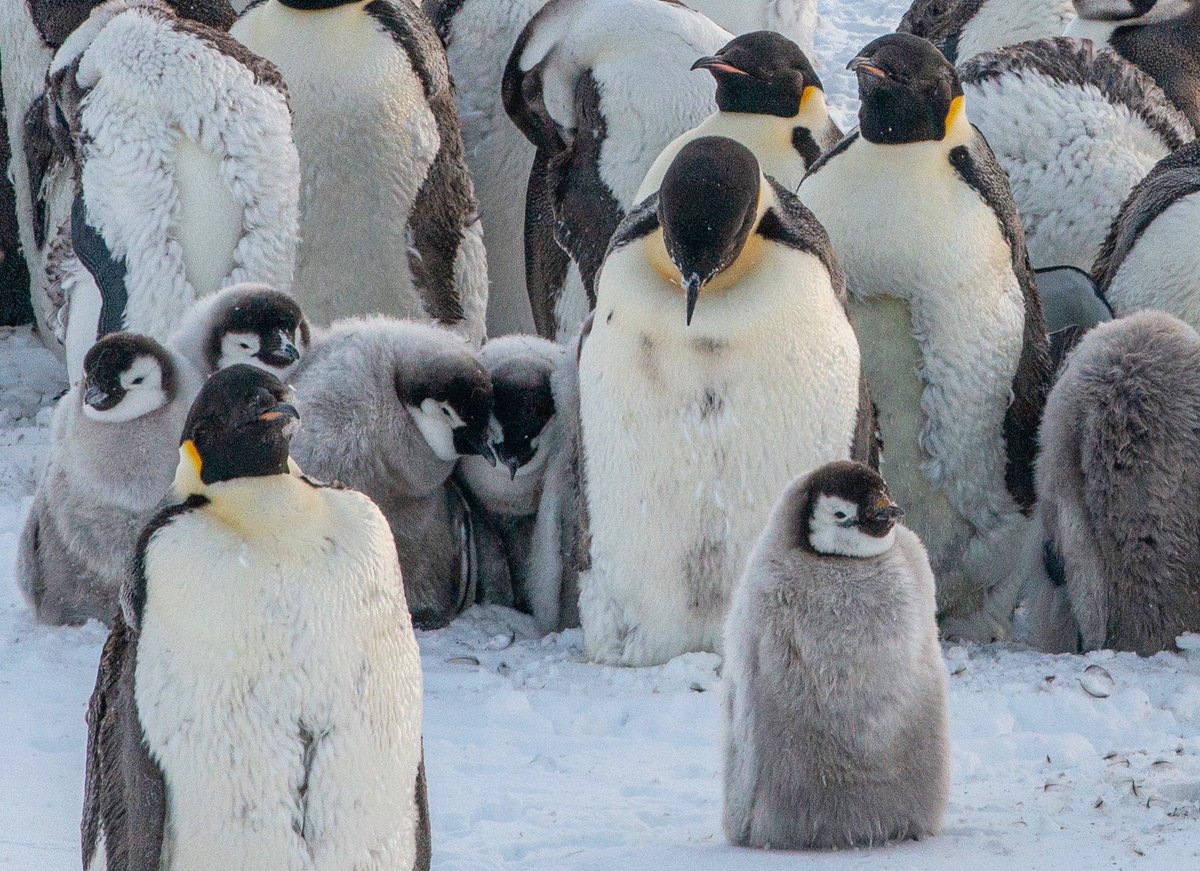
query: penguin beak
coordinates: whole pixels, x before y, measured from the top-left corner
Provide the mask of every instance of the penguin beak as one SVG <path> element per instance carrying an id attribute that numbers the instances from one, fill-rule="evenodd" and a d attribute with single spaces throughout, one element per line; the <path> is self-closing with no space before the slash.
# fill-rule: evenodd
<path id="1" fill-rule="evenodd" d="M 84 403 L 98 411 L 106 411 L 116 406 L 122 398 L 121 394 L 111 394 L 96 384 L 91 384 L 86 388 L 83 398 Z"/>
<path id="2" fill-rule="evenodd" d="M 903 517 L 905 513 L 901 507 L 893 502 L 889 502 L 886 506 L 877 509 L 874 517 L 877 521 L 886 522 L 893 522 Z"/>
<path id="3" fill-rule="evenodd" d="M 497 464 L 495 452 L 486 436 L 472 436 L 464 426 L 454 430 L 453 438 L 455 450 L 461 455 L 467 456 L 472 455 L 480 456 L 494 468 Z"/>
<path id="4" fill-rule="evenodd" d="M 888 78 L 888 74 L 881 68 L 871 63 L 869 59 L 859 56 L 851 60 L 847 66 L 847 69 L 858 74 L 862 74 L 880 78 Z"/>
<path id="5" fill-rule="evenodd" d="M 514 480 L 518 470 L 522 467 L 522 463 L 519 457 L 515 456 L 509 456 L 504 459 L 505 466 L 510 470 L 510 480 Z"/>
<path id="6" fill-rule="evenodd" d="M 704 69 L 714 73 L 725 73 L 744 76 L 748 76 L 748 73 L 728 63 L 719 56 L 707 56 L 699 59 L 692 65 L 691 70 Z"/>
<path id="7" fill-rule="evenodd" d="M 259 415 L 258 420 L 265 422 L 269 422 L 284 421 L 285 423 L 289 421 L 300 421 L 300 416 L 298 410 L 289 403 L 284 402 L 278 404 L 271 409 Z"/>
<path id="8" fill-rule="evenodd" d="M 703 282 L 697 274 L 694 273 L 684 280 L 683 285 L 686 295 L 686 324 L 690 326 Z"/>

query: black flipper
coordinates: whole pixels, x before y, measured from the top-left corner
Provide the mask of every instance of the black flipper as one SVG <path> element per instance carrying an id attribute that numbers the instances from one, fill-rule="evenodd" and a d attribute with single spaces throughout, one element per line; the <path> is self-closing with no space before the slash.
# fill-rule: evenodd
<path id="1" fill-rule="evenodd" d="M 122 330 L 124 326 L 128 294 L 125 281 L 126 269 L 124 259 L 115 259 L 100 233 L 86 221 L 86 207 L 81 194 L 77 194 L 72 206 L 71 227 L 72 244 L 77 258 L 92 276 L 101 294 L 101 310 L 96 334 L 97 338 Z"/>
<path id="2" fill-rule="evenodd" d="M 414 864 L 414 871 L 430 871 L 432 849 L 431 840 L 431 827 L 427 791 L 423 746 L 420 760 L 415 788 L 416 809 L 418 813 L 416 832 L 416 858 Z"/>

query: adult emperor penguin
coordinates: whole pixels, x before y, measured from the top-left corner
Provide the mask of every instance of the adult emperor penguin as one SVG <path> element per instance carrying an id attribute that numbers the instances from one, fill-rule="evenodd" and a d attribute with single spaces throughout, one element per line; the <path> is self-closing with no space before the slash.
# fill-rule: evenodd
<path id="1" fill-rule="evenodd" d="M 302 173 L 301 240 L 295 295 L 312 322 L 323 326 L 340 317 L 380 314 L 434 322 L 456 330 L 477 345 L 483 341 L 488 292 L 487 265 L 475 196 L 466 163 L 445 53 L 431 24 L 413 0 L 268 0 L 247 10 L 230 31 L 237 40 L 279 66 L 287 85 Z"/>
<path id="2" fill-rule="evenodd" d="M 1196 128 L 1200 129 L 1200 29 L 1200 4 L 1194 0 L 1074 0 L 1078 17 L 1067 26 L 1065 36 L 1092 40 L 1096 46 L 1109 48 L 1150 75 Z"/>
<path id="3" fill-rule="evenodd" d="M 1200 143 L 1191 143 L 1165 158 L 1136 186 L 1122 207 L 1108 234 L 1093 267 L 1093 275 L 1100 291 L 1118 315 L 1143 309 L 1158 309 L 1174 315 L 1195 328 L 1200 328 L 1200 157 Z"/>
<path id="4" fill-rule="evenodd" d="M 178 17 L 160 0 L 111 0 L 101 6 L 65 41 L 50 66 L 47 110 L 56 140 L 73 158 L 78 190 L 62 232 L 70 244 L 48 256 L 47 271 L 62 277 L 68 375 L 75 378 L 84 353 L 99 336 L 124 328 L 165 340 L 194 301 L 237 281 L 258 280 L 286 290 L 291 284 L 295 258 L 299 175 L 284 87 L 276 69 L 221 32 Z"/>
<path id="5" fill-rule="evenodd" d="M 872 409 L 862 376 L 858 345 L 846 311 L 843 276 L 821 226 L 790 192 L 763 176 L 752 152 L 729 138 L 704 137 L 684 145 L 664 177 L 660 190 L 629 215 L 614 238 L 598 280 L 597 309 L 579 361 L 580 406 L 592 567 L 581 579 L 580 609 L 587 657 L 598 662 L 651 666 L 692 650 L 720 651 L 726 607 L 747 555 L 782 487 L 793 478 L 833 459 L 868 458 L 874 449 Z"/>
<path id="6" fill-rule="evenodd" d="M 1031 260 L 1036 267 L 1070 266 L 1089 271 L 1112 222 L 1131 189 L 1159 160 L 1195 137 L 1189 121 L 1147 74 L 1113 52 L 1099 49 L 1091 42 L 1063 38 L 1029 42 L 977 55 L 960 66 L 963 86 L 973 117 L 1007 174 L 1026 233 Z"/>
<path id="7" fill-rule="evenodd" d="M 311 328 L 293 297 L 264 284 L 241 283 L 198 301 L 184 318 L 179 328 L 171 337 L 170 345 L 185 356 L 206 376 L 236 363 L 245 363 L 265 369 L 286 382 L 310 346 Z"/>
<path id="8" fill-rule="evenodd" d="M 47 70 L 53 56 L 69 35 L 84 21 L 101 0 L 74 0 L 70 2 L 39 2 L 35 0 L 16 0 L 0 4 L 0 87 L 3 91 L 11 153 L 0 168 L 0 175 L 7 174 L 13 181 L 19 239 L 29 275 L 31 301 L 40 327 L 39 336 L 55 353 L 63 354 L 61 335 L 57 333 L 59 304 L 47 291 L 47 279 L 44 262 L 52 236 L 69 213 L 76 186 L 70 165 L 55 150 L 47 129 L 44 96 Z M 180 17 L 225 31 L 235 18 L 227 0 L 168 0 L 168 4 Z"/>
<path id="9" fill-rule="evenodd" d="M 896 31 L 929 39 L 953 63 L 959 63 L 979 53 L 1031 40 L 1058 37 L 1077 15 L 1072 0 L 941 0 L 915 0 L 901 19 Z"/>
<path id="10" fill-rule="evenodd" d="M 542 631 L 554 631 L 560 628 L 562 577 L 560 536 L 557 526 L 541 513 L 546 473 L 563 441 L 562 426 L 555 403 L 554 378 L 567 353 L 565 346 L 532 336 L 512 336 L 489 340 L 479 356 L 491 379 L 494 403 L 489 423 L 489 437 L 497 463 L 476 455 L 462 457 L 458 471 L 466 490 L 500 540 L 507 571 L 494 573 L 511 581 L 510 605 L 533 615 Z M 481 579 L 486 586 L 490 572 L 481 565 Z"/>
<path id="11" fill-rule="evenodd" d="M 493 395 L 489 376 L 464 339 L 440 327 L 381 318 L 343 320 L 318 336 L 294 377 L 298 403 L 307 424 L 292 445 L 296 459 L 315 475 L 360 489 L 378 503 L 392 529 L 403 570 L 407 599 L 417 625 L 425 629 L 444 625 L 473 601 L 478 582 L 474 553 L 474 536 L 468 503 L 451 476 L 460 456 L 474 453 L 492 457 L 487 435 Z"/>
<path id="12" fill-rule="evenodd" d="M 526 197 L 525 247 L 528 291 L 539 334 L 563 341 L 574 334 L 594 303 L 596 275 L 617 225 L 638 202 L 637 190 L 655 158 L 673 139 L 700 123 L 711 111 L 711 91 L 703 79 L 688 72 L 696 57 L 716 53 L 732 36 L 703 15 L 681 4 L 654 0 L 550 0 L 525 27 L 513 49 L 502 82 L 503 103 L 511 119 L 537 149 Z"/>
<path id="13" fill-rule="evenodd" d="M 846 267 L 853 314 L 886 448 L 883 472 L 929 550 L 938 585 L 939 606 L 954 617 L 965 617 L 984 605 L 983 592 L 994 585 L 1003 594 L 974 631 L 987 637 L 1006 631 L 1019 575 L 1010 556 L 1034 502 L 1033 475 L 1037 428 L 1052 372 L 1043 317 L 1016 210 L 1003 173 L 982 135 L 970 123 L 956 70 L 926 39 L 895 33 L 872 41 L 849 64 L 860 80 L 860 127 L 816 164 L 801 186 L 800 196 L 826 228 L 835 251 Z"/>
<path id="14" fill-rule="evenodd" d="M 177 502 L 159 511 L 142 532 L 118 617 L 102 654 L 88 716 L 88 747 L 82 832 L 83 867 L 149 871 L 161 868 L 296 869 L 313 868 L 429 869 L 429 824 L 421 745 L 422 679 L 419 656 L 388 525 L 375 505 L 359 492 L 323 485 L 305 477 L 288 457 L 288 441 L 299 422 L 284 385 L 264 370 L 238 364 L 214 375 L 203 388 L 186 421 L 174 486 Z"/>
<path id="15" fill-rule="evenodd" d="M 82 379 L 61 399 L 54 413 L 50 458 L 38 484 L 18 547 L 18 583 L 41 623 L 81 623 L 91 618 L 112 624 L 119 592 L 139 533 L 168 490 L 175 464 L 176 446 L 188 410 L 202 380 L 188 362 L 145 336 L 118 332 L 105 337 L 86 354 Z"/>
<path id="16" fill-rule="evenodd" d="M 664 173 L 685 143 L 702 136 L 721 135 L 738 141 L 753 152 L 764 173 L 794 193 L 809 166 L 843 137 L 840 130 L 830 116 L 820 80 L 809 61 L 797 45 L 781 35 L 768 31 L 759 31 L 737 37 L 714 55 L 697 60 L 692 68 L 711 71 L 717 83 L 716 100 L 718 111 L 670 143 L 654 162 L 635 196 L 638 202 L 657 190 Z"/>
<path id="17" fill-rule="evenodd" d="M 1051 393 L 1041 431 L 1042 452 L 1038 462 L 1039 511 L 1050 578 L 1065 589 L 1074 623 L 1069 634 L 1083 650 L 1113 648 L 1147 655 L 1174 647 L 1178 634 L 1200 631 L 1200 519 L 1193 496 L 1200 479 L 1194 458 L 1200 444 L 1200 337 L 1193 328 L 1162 312 L 1144 310 L 1096 327 L 1078 344 Z"/>
<path id="18" fill-rule="evenodd" d="M 946 672 L 938 640 L 934 576 L 919 537 L 896 521 L 904 512 L 893 502 L 880 475 L 862 465 L 838 461 L 823 467 L 786 488 L 749 560 L 744 579 L 735 592 L 727 625 L 724 683 L 725 833 L 734 845 L 785 850 L 880 845 L 886 841 L 925 837 L 938 832 L 950 789 Z"/>

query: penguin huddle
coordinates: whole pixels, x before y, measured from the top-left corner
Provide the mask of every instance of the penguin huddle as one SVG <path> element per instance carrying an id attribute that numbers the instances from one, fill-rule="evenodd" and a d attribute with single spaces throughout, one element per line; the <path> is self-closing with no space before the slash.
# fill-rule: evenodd
<path id="1" fill-rule="evenodd" d="M 55 409 L 51 451 L 20 540 L 17 579 L 39 621 L 110 625 L 91 704 L 83 836 L 84 868 L 429 868 L 432 847 L 421 738 L 422 682 L 416 630 L 437 631 L 475 603 L 522 610 L 544 634 L 580 627 L 584 657 L 606 666 L 653 666 L 698 650 L 724 656 L 724 831 L 733 845 L 778 849 L 853 847 L 936 835 L 950 795 L 947 689 L 938 636 L 1076 652 L 1108 647 L 1153 655 L 1200 626 L 1200 516 L 1187 509 L 1200 394 L 1200 262 L 1194 249 L 1200 178 L 1192 46 L 1200 31 L 1195 4 L 917 0 L 899 27 L 846 59 L 859 87 L 858 127 L 843 136 L 811 60 L 813 4 L 593 0 L 264 0 L 236 16 L 224 1 L 109 0 L 47 17 L 46 5 L 18 0 L 0 14 L 11 194 L 0 186 L 0 275 L 20 272 L 42 339 L 62 352 L 71 387 Z"/>

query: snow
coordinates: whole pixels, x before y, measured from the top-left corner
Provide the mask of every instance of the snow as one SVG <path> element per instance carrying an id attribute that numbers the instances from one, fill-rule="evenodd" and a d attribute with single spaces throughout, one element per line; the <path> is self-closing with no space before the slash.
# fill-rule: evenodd
<path id="1" fill-rule="evenodd" d="M 721 763 L 719 749 L 720 658 L 706 653 L 683 656 L 661 667 L 629 671 L 584 663 L 578 630 L 535 640 L 528 618 L 497 608 L 476 608 L 442 631 L 420 634 L 426 683 L 425 742 L 434 833 L 434 867 L 446 871 L 509 869 L 641 869 L 727 871 L 792 868 L 877 869 L 1200 868 L 1200 637 L 1188 637 L 1182 654 L 1049 656 L 1010 647 L 948 646 L 954 786 L 942 836 L 869 850 L 801 856 L 734 850 L 721 833 Z M 16 542 L 47 445 L 50 407 L 64 386 L 55 360 L 24 330 L 0 330 L 0 797 L 0 868 L 42 871 L 79 868 L 78 830 L 85 745 L 84 713 L 105 631 L 97 625 L 57 629 L 34 625 L 12 578 Z M 894 26 L 906 3 L 823 0 L 817 59 L 839 123 L 853 126 L 853 81 L 842 68 L 859 47 Z"/>

